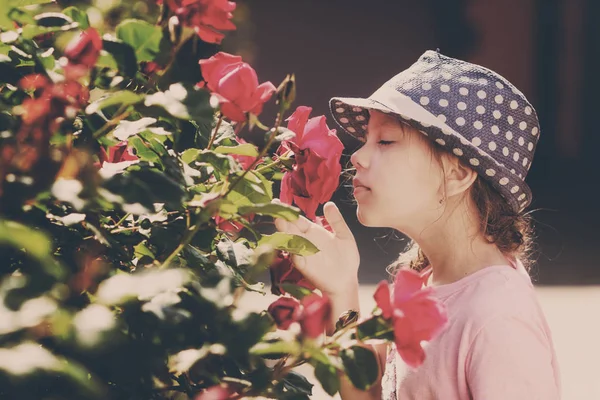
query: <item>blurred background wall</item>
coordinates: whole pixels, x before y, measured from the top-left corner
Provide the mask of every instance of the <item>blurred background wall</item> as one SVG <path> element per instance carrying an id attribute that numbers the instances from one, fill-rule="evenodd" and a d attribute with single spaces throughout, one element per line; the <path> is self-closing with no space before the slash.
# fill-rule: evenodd
<path id="1" fill-rule="evenodd" d="M 541 121 L 541 137 L 527 181 L 535 195 L 531 209 L 537 233 L 537 265 L 531 273 L 538 284 L 600 284 L 600 209 L 599 123 L 600 116 L 600 2 L 595 0 L 295 0 L 239 0 L 238 18 L 245 20 L 231 40 L 237 51 L 257 69 L 260 81 L 270 80 L 276 85 L 289 73 L 295 72 L 298 85 L 297 105 L 313 106 L 313 115 L 327 114 L 330 127 L 337 127 L 329 116 L 328 99 L 334 96 L 368 96 L 385 81 L 411 64 L 426 50 L 439 48 L 443 54 L 466 59 L 497 71 L 521 89 L 536 108 Z M 362 282 L 375 282 L 386 277 L 385 267 L 396 258 L 408 241 L 389 229 L 365 228 L 357 222 L 349 188 L 341 188 L 334 197 L 352 228 L 358 241 L 362 260 L 360 275 Z M 358 143 L 348 137 L 342 137 L 349 155 Z M 269 123 L 274 114 L 274 109 L 267 109 L 261 118 Z"/>

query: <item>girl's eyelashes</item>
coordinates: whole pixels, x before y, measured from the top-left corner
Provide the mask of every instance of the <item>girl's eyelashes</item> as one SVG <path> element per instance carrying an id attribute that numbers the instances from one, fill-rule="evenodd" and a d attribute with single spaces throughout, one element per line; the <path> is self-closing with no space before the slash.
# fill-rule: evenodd
<path id="1" fill-rule="evenodd" d="M 379 143 L 377 144 L 379 144 L 383 146 L 389 145 L 395 142 L 391 141 L 381 140 L 377 142 Z"/>

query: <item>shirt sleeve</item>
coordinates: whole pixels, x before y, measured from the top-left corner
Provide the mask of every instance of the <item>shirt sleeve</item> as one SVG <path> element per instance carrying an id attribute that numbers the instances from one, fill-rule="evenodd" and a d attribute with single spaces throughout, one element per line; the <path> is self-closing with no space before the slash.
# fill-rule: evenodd
<path id="1" fill-rule="evenodd" d="M 522 317 L 508 316 L 499 316 L 489 320 L 476 335 L 471 345 L 466 362 L 466 368 L 467 380 L 473 400 L 560 400 L 560 384 L 557 370 L 552 341 L 545 333 L 540 322 Z"/>

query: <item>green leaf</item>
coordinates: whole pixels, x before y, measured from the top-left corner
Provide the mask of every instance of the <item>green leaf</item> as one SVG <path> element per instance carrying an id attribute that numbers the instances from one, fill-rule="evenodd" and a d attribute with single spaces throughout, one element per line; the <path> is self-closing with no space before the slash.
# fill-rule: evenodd
<path id="1" fill-rule="evenodd" d="M 198 155 L 202 152 L 202 150 L 195 148 L 192 148 L 185 150 L 181 155 L 182 160 L 184 163 L 189 164 L 193 161 L 197 159 Z"/>
<path id="2" fill-rule="evenodd" d="M 145 61 L 154 61 L 161 52 L 168 52 L 161 28 L 160 26 L 156 26 L 142 20 L 128 19 L 120 23 L 116 28 L 116 34 L 119 39 L 128 44 L 135 50 L 135 54 L 138 62 Z"/>
<path id="3" fill-rule="evenodd" d="M 37 260 L 48 275 L 60 279 L 64 276 L 65 270 L 60 264 L 56 262 L 52 255 L 52 246 L 49 238 L 43 233 L 17 222 L 0 219 L 0 244 L 6 244 L 20 250 L 24 250 L 29 256 Z"/>
<path id="4" fill-rule="evenodd" d="M 361 323 L 357 328 L 357 338 L 362 341 L 365 341 L 369 339 L 379 339 L 394 340 L 394 331 L 392 326 L 390 322 L 385 321 L 381 316 L 375 316 Z"/>
<path id="5" fill-rule="evenodd" d="M 143 117 L 139 119 L 134 121 L 124 120 L 120 122 L 112 133 L 115 138 L 121 141 L 126 140 L 130 137 L 138 134 L 141 132 L 146 131 L 148 127 L 156 123 L 158 121 L 154 118 L 148 117 Z"/>
<path id="6" fill-rule="evenodd" d="M 129 139 L 129 145 L 135 149 L 136 154 L 141 161 L 144 161 L 156 163 L 163 166 L 162 158 L 161 157 L 162 151 L 157 152 L 155 148 L 140 138 L 136 136 Z M 166 153 L 166 151 L 163 146 L 162 148 Z M 160 143 L 157 143 L 161 146 L 162 146 Z"/>
<path id="7" fill-rule="evenodd" d="M 312 396 L 312 388 L 314 385 L 309 382 L 306 377 L 294 371 L 290 371 L 283 380 L 283 384 L 285 388 L 289 391 L 293 393 L 297 393 Z"/>
<path id="8" fill-rule="evenodd" d="M 268 343 L 262 342 L 257 344 L 250 349 L 250 353 L 255 355 L 264 356 L 271 356 L 276 355 L 280 356 L 289 355 L 296 356 L 300 355 L 302 349 L 299 343 L 294 341 L 277 341 L 272 343 Z"/>
<path id="9" fill-rule="evenodd" d="M 331 396 L 334 396 L 340 389 L 340 379 L 337 372 L 337 369 L 332 365 L 319 362 L 316 366 L 314 372 L 315 372 L 315 376 L 325 391 L 327 393 Z"/>
<path id="10" fill-rule="evenodd" d="M 13 7 L 23 7 L 33 5 L 46 4 L 54 2 L 54 0 L 8 0 L 8 6 Z"/>
<path id="11" fill-rule="evenodd" d="M 213 151 L 209 150 L 203 150 L 198 152 L 196 159 L 197 162 L 210 164 L 213 167 L 221 174 L 227 175 L 232 171 L 233 165 L 231 157 L 222 154 L 218 154 Z"/>
<path id="12" fill-rule="evenodd" d="M 221 154 L 232 154 L 248 156 L 257 157 L 259 154 L 257 148 L 253 144 L 249 143 L 245 143 L 237 146 L 221 146 L 217 147 L 214 151 Z"/>
<path id="13" fill-rule="evenodd" d="M 165 203 L 168 208 L 177 210 L 182 208 L 183 199 L 186 194 L 184 189 L 180 184 L 165 173 L 154 168 L 141 168 L 139 169 L 130 167 L 127 171 L 113 176 L 104 183 L 105 187 L 112 193 L 117 193 L 125 199 L 125 203 L 130 204 L 140 203 L 145 207 L 150 210 L 154 209 L 154 203 Z"/>
<path id="14" fill-rule="evenodd" d="M 62 13 L 52 12 L 45 12 L 47 13 L 42 13 L 35 16 L 34 19 L 38 26 L 47 27 L 60 27 L 74 23 L 73 19 L 66 15 Z"/>
<path id="15" fill-rule="evenodd" d="M 231 201 L 239 207 L 246 206 L 250 206 L 263 203 L 270 203 L 272 199 L 272 182 L 268 181 L 261 174 L 251 171 L 246 173 L 240 182 L 236 184 L 236 185 L 227 196 L 227 199 Z"/>
<path id="16" fill-rule="evenodd" d="M 155 256 L 151 250 L 146 246 L 146 241 L 141 241 L 138 245 L 134 246 L 134 253 L 136 258 L 141 259 L 144 257 L 148 257 L 153 260 L 155 259 Z"/>
<path id="17" fill-rule="evenodd" d="M 98 67 L 103 68 L 108 68 L 112 70 L 118 70 L 119 66 L 113 55 L 105 51 L 101 51 L 95 65 Z"/>
<path id="18" fill-rule="evenodd" d="M 52 26 L 48 27 L 36 25 L 28 25 L 24 26 L 21 34 L 24 39 L 32 39 L 37 36 L 40 35 L 52 32 L 64 32 L 78 28 L 78 24 L 75 22 L 60 26 Z"/>
<path id="19" fill-rule="evenodd" d="M 128 77 L 134 77 L 138 69 L 138 64 L 134 49 L 128 44 L 116 39 L 109 39 L 105 38 L 102 40 L 103 46 L 103 51 L 96 65 L 114 68 L 118 68 L 119 72 Z"/>
<path id="20" fill-rule="evenodd" d="M 379 367 L 374 352 L 362 346 L 355 345 L 340 352 L 340 356 L 347 376 L 355 387 L 361 390 L 367 390 L 374 384 L 379 374 Z"/>
<path id="21" fill-rule="evenodd" d="M 270 216 L 284 219 L 288 221 L 293 221 L 297 220 L 300 214 L 300 209 L 296 207 L 285 204 L 269 203 L 262 204 L 257 204 L 249 206 L 243 206 L 239 207 L 239 213 L 242 215 L 253 213 L 263 215 L 268 215 Z"/>
<path id="22" fill-rule="evenodd" d="M 98 111 L 111 106 L 120 105 L 124 106 L 134 104 L 139 102 L 144 99 L 144 95 L 137 94 L 131 91 L 123 90 L 124 91 L 119 91 L 103 97 L 95 101 L 87 106 L 86 111 L 87 114 L 92 114 Z"/>
<path id="23" fill-rule="evenodd" d="M 37 25 L 36 21 L 33 16 L 29 13 L 23 10 L 16 8 L 12 8 L 8 13 L 8 17 L 12 20 L 16 22 L 21 26 L 28 24 L 32 24 Z M 40 26 L 45 26 L 44 24 Z"/>
<path id="24" fill-rule="evenodd" d="M 281 232 L 277 232 L 271 235 L 265 235 L 259 240 L 258 245 L 268 244 L 279 250 L 284 250 L 294 254 L 305 256 L 316 254 L 319 250 L 312 242 L 298 235 L 288 234 Z"/>
<path id="25" fill-rule="evenodd" d="M 215 267 L 206 254 L 205 254 L 197 248 L 189 244 L 183 249 L 183 254 L 186 260 L 189 267 L 193 270 L 200 273 L 208 273 L 212 271 L 215 271 Z"/>
<path id="26" fill-rule="evenodd" d="M 219 242 L 216 247 L 217 256 L 228 265 L 234 268 L 247 267 L 252 263 L 253 250 L 248 248 L 243 244 L 234 242 L 227 238 L 222 238 Z"/>
<path id="27" fill-rule="evenodd" d="M 54 69 L 56 60 L 53 55 L 52 49 L 44 51 L 40 50 L 36 50 L 37 56 L 40 61 L 46 70 L 52 70 Z"/>
<path id="28" fill-rule="evenodd" d="M 80 29 L 84 30 L 90 27 L 88 16 L 86 12 L 77 8 L 78 7 L 71 6 L 63 10 L 63 13 L 72 19 L 72 21 L 77 22 L 79 25 Z"/>
<path id="29" fill-rule="evenodd" d="M 168 113 L 176 118 L 186 120 L 192 120 L 199 125 L 204 125 L 210 123 L 213 118 L 215 110 L 210 101 L 211 94 L 209 92 L 190 85 L 184 85 L 180 83 L 176 83 L 169 86 L 169 89 L 163 92 L 158 92 L 151 95 L 147 96 L 144 104 L 148 107 L 155 106 L 161 107 Z"/>
<path id="30" fill-rule="evenodd" d="M 45 260 L 49 258 L 52 250 L 51 243 L 46 235 L 29 227 L 13 221 L 4 221 L 0 220 L 0 243 L 6 243 L 20 249 L 25 249 L 28 254 L 39 260 Z"/>
<path id="31" fill-rule="evenodd" d="M 313 293 L 310 289 L 297 285 L 289 283 L 282 283 L 280 285 L 283 290 L 291 295 L 295 298 L 299 300 L 300 300 L 304 297 L 309 295 Z"/>

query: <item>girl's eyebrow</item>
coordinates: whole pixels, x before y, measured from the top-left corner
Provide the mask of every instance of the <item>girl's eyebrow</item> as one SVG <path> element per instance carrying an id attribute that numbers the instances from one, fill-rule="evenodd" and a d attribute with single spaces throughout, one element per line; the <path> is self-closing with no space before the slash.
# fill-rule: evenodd
<path id="1" fill-rule="evenodd" d="M 382 132 L 382 130 L 388 127 L 392 128 L 396 128 L 398 126 L 394 121 L 386 119 L 372 128 L 367 127 L 366 132 L 366 136 L 372 131 L 373 134 L 377 134 Z M 404 135 L 405 131 L 403 126 L 400 126 L 400 131 L 399 136 L 400 136 Z M 394 129 L 395 132 L 398 129 Z"/>

